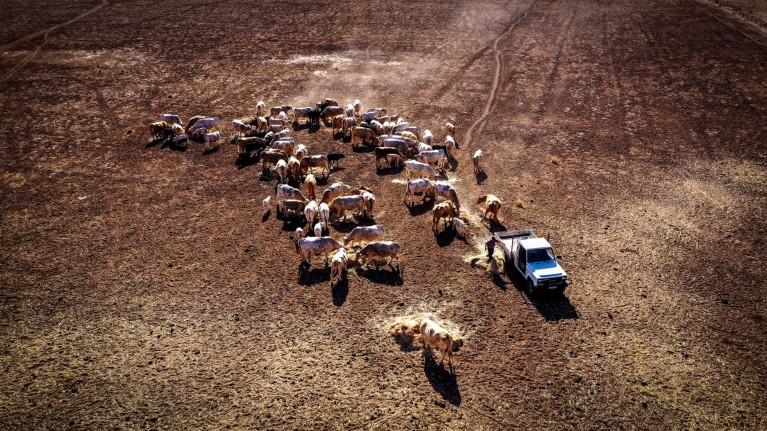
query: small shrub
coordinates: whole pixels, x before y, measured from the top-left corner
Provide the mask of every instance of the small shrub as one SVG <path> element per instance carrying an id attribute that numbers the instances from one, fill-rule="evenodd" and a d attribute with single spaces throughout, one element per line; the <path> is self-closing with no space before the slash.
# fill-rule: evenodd
<path id="1" fill-rule="evenodd" d="M 524 203 L 521 199 L 519 199 L 515 201 L 514 206 L 520 208 L 525 208 Z"/>
<path id="2" fill-rule="evenodd" d="M 556 156 L 552 156 L 550 160 L 552 164 L 557 165 L 561 164 L 560 163 L 560 158 Z"/>

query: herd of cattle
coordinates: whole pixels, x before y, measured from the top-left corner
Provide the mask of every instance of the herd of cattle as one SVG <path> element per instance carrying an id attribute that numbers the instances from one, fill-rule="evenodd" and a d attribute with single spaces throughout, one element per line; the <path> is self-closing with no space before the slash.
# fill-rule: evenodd
<path id="1" fill-rule="evenodd" d="M 327 98 L 310 107 L 274 106 L 268 112 L 263 101 L 257 103 L 254 117 L 232 120 L 234 135 L 231 141 L 237 148 L 237 163 L 244 163 L 255 158 L 260 160 L 264 172 L 273 168 L 278 180 L 275 188 L 278 214 L 285 219 L 298 219 L 301 225 L 308 224 L 312 237 L 299 226 L 295 232 L 296 249 L 302 259 L 301 265 L 311 266 L 311 257 L 324 255 L 326 267 L 330 261 L 330 285 L 345 278 L 350 252 L 356 245 L 355 262 L 362 266 L 373 265 L 377 268 L 387 264 L 399 273 L 399 243 L 385 240 L 384 226 L 378 225 L 354 227 L 340 242 L 332 237 L 329 230 L 332 223 L 340 220 L 348 221 L 348 215 L 355 214 L 358 220 L 372 221 L 376 197 L 369 188 L 361 186 L 353 188 L 341 182 L 333 183 L 319 194 L 315 173 L 328 177 L 333 163 L 337 165 L 344 155 L 338 153 L 311 155 L 305 145 L 296 143 L 291 131 L 303 124 L 320 128 L 320 121 L 332 128 L 332 135 L 350 139 L 353 148 L 361 145 L 372 146 L 377 170 L 383 168 L 402 168 L 407 178 L 404 194 L 405 204 L 412 206 L 417 196 L 423 203 L 428 199 L 434 202 L 432 213 L 432 229 L 437 233 L 442 220 L 446 230 L 449 226 L 465 239 L 467 223 L 459 217 L 461 207 L 457 191 L 446 179 L 446 165 L 459 147 L 455 139 L 455 125 L 446 123 L 444 144 L 435 144 L 433 133 L 405 120 L 398 114 L 389 115 L 387 108 L 372 108 L 363 112 L 359 99 L 343 107 L 335 100 Z M 221 142 L 220 119 L 215 117 L 195 116 L 184 124 L 178 115 L 160 114 L 160 121 L 151 123 L 149 127 L 154 139 L 172 142 L 175 146 L 187 146 L 189 141 L 204 144 L 205 153 Z M 432 321 L 424 322 L 419 328 L 425 347 L 437 347 L 442 353 L 442 359 L 453 357 L 450 334 Z M 484 205 L 484 217 L 497 219 L 501 204 L 500 199 L 493 195 L 484 195 L 476 202 Z M 481 171 L 482 150 L 477 150 L 472 157 L 475 173 Z M 263 200 L 264 216 L 272 210 L 272 195 Z"/>

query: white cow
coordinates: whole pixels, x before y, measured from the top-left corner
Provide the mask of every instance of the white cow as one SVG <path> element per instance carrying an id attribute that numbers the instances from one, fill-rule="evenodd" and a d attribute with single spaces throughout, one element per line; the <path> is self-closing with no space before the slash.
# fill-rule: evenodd
<path id="1" fill-rule="evenodd" d="M 277 194 L 277 199 L 283 199 L 281 200 L 289 199 L 293 199 L 300 200 L 307 203 L 306 197 L 301 193 L 299 189 L 294 188 L 286 184 L 278 184 L 276 188 Z"/>
<path id="2" fill-rule="evenodd" d="M 204 150 L 209 152 L 210 148 L 210 144 L 216 144 L 217 147 L 219 145 L 217 144 L 221 137 L 221 133 L 217 131 L 216 132 L 210 133 L 206 133 L 205 136 L 205 146 Z"/>
<path id="3" fill-rule="evenodd" d="M 192 131 L 205 127 L 203 128 L 209 129 L 214 128 L 218 128 L 221 120 L 217 117 L 209 117 L 207 118 L 203 118 L 198 120 L 191 126 L 190 130 Z"/>
<path id="4" fill-rule="evenodd" d="M 430 146 L 431 144 L 432 146 L 433 139 L 433 135 L 431 131 L 427 129 L 427 130 L 424 131 L 423 135 L 423 139 L 424 143 Z"/>
<path id="5" fill-rule="evenodd" d="M 301 255 L 307 264 L 311 264 L 311 256 L 314 256 L 324 254 L 326 263 L 329 261 L 329 253 L 344 247 L 340 243 L 331 237 L 306 237 L 299 240 L 298 245 Z"/>
<path id="6" fill-rule="evenodd" d="M 263 213 L 266 214 L 271 211 L 271 205 L 272 203 L 271 196 L 267 196 L 263 201 L 262 203 L 263 207 Z"/>
<path id="7" fill-rule="evenodd" d="M 377 241 L 383 238 L 384 230 L 383 226 L 379 225 L 372 226 L 360 226 L 356 227 L 347 235 L 343 238 L 344 246 L 353 246 L 354 242 L 356 242 L 361 245 L 362 241 L 367 242 Z"/>
<path id="8" fill-rule="evenodd" d="M 348 256 L 344 248 L 340 248 L 333 256 L 331 263 L 331 271 L 330 280 L 332 285 L 334 280 L 339 279 L 343 277 L 344 270 L 346 270 L 348 262 Z"/>
<path id="9" fill-rule="evenodd" d="M 405 163 L 405 170 L 407 178 L 410 179 L 411 174 L 417 175 L 419 179 L 426 177 L 433 178 L 437 176 L 434 170 L 430 165 L 416 161 L 412 160 L 406 160 Z"/>
<path id="10" fill-rule="evenodd" d="M 183 125 L 182 121 L 178 115 L 170 114 L 160 114 L 160 119 L 170 124 L 174 124 Z"/>
<path id="11" fill-rule="evenodd" d="M 315 200 L 310 200 L 306 206 L 304 210 L 307 222 L 311 227 L 314 222 L 314 220 L 319 212 L 319 208 Z M 315 235 L 318 236 L 320 235 Z"/>
<path id="12" fill-rule="evenodd" d="M 266 110 L 266 106 L 264 101 L 259 101 L 256 106 L 256 110 L 255 115 L 256 117 L 260 117 L 265 116 Z"/>
<path id="13" fill-rule="evenodd" d="M 465 239 L 466 237 L 466 232 L 468 225 L 464 221 L 457 217 L 455 217 L 454 216 L 452 225 L 455 230 L 457 235 Z"/>
<path id="14" fill-rule="evenodd" d="M 478 173 L 483 171 L 482 167 L 481 166 L 481 159 L 483 158 L 484 154 L 482 150 L 478 149 L 474 154 L 472 157 L 472 160 L 474 168 L 474 173 Z"/>
<path id="15" fill-rule="evenodd" d="M 441 149 L 437 150 L 425 151 L 418 154 L 416 158 L 419 162 L 426 163 L 430 165 L 434 165 L 438 167 L 438 168 L 442 168 L 447 161 L 446 153 Z"/>
<path id="16" fill-rule="evenodd" d="M 422 196 L 423 201 L 428 196 L 434 197 L 435 195 L 434 185 L 431 180 L 424 178 L 413 180 L 407 181 L 404 199 L 405 204 L 408 205 L 408 198 L 410 198 L 410 202 L 412 205 L 413 197 L 417 195 Z"/>
<path id="17" fill-rule="evenodd" d="M 320 203 L 319 207 L 320 221 L 323 227 L 327 228 L 330 217 L 330 209 L 328 204 L 323 202 L 324 203 Z"/>
<path id="18" fill-rule="evenodd" d="M 322 235 L 322 230 L 323 230 L 321 222 L 319 222 L 315 224 L 313 229 L 315 237 L 321 237 Z"/>
<path id="19" fill-rule="evenodd" d="M 286 161 L 282 159 L 281 159 L 277 161 L 275 168 L 275 170 L 279 177 L 281 183 L 285 183 L 287 178 L 288 170 L 288 165 Z"/>

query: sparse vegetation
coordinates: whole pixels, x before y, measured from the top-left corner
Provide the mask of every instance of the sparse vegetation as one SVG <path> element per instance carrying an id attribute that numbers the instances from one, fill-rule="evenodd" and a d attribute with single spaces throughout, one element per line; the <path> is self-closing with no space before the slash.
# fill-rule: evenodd
<path id="1" fill-rule="evenodd" d="M 515 201 L 514 205 L 518 208 L 525 208 L 524 201 L 520 199 L 519 199 Z"/>
<path id="2" fill-rule="evenodd" d="M 551 163 L 555 165 L 559 165 L 561 161 L 560 162 L 560 158 L 556 156 L 552 156 L 550 160 Z"/>

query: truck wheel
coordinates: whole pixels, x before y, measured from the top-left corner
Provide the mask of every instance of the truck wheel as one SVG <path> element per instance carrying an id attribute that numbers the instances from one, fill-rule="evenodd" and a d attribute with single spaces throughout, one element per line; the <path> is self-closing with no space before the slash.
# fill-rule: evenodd
<path id="1" fill-rule="evenodd" d="M 534 286 L 531 280 L 528 278 L 526 282 L 526 293 L 531 297 L 535 295 L 535 291 Z"/>

